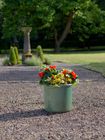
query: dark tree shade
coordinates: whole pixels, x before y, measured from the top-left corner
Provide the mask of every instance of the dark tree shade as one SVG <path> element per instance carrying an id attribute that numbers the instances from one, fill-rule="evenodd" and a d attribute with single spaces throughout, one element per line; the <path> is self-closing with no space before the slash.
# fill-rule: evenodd
<path id="1" fill-rule="evenodd" d="M 105 0 L 96 0 L 97 4 L 99 5 L 101 9 L 105 10 Z"/>

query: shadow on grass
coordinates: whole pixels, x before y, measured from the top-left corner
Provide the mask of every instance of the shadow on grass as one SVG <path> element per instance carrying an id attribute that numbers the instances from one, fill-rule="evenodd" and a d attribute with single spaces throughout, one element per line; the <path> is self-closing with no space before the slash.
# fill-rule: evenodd
<path id="1" fill-rule="evenodd" d="M 102 63 L 91 63 L 87 65 L 82 66 L 85 68 L 86 68 L 90 70 L 92 70 L 99 73 L 105 77 L 105 62 L 100 62 Z"/>
<path id="2" fill-rule="evenodd" d="M 59 53 L 55 52 L 51 51 L 53 52 L 47 52 L 46 50 L 45 54 L 98 54 L 105 53 L 105 49 L 103 50 L 85 50 L 81 49 L 83 50 L 72 50 L 68 51 L 70 50 L 62 51 L 62 49 Z"/>
<path id="3" fill-rule="evenodd" d="M 57 114 L 55 113 L 50 113 L 46 111 L 43 109 L 37 109 L 35 110 L 28 111 L 18 112 L 17 110 L 17 112 L 2 114 L 0 116 L 0 121 L 6 121 L 4 122 L 8 121 L 17 120 L 23 118 L 28 118 L 42 116 L 47 116 Z"/>

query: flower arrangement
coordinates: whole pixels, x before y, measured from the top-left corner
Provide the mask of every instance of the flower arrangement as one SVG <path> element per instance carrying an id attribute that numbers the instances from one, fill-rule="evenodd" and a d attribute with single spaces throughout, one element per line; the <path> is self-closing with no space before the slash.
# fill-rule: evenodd
<path id="1" fill-rule="evenodd" d="M 46 67 L 43 68 L 41 72 L 39 72 L 40 82 L 40 84 L 51 85 L 57 86 L 66 85 L 72 85 L 78 82 L 78 75 L 72 70 L 65 69 L 59 70 L 58 71 L 55 65 L 52 66 L 51 64 L 50 66 Z"/>

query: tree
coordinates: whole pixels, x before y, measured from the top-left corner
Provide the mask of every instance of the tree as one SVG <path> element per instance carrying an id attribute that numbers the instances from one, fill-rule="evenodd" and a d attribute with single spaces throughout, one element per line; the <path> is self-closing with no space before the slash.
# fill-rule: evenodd
<path id="1" fill-rule="evenodd" d="M 102 11 L 99 7 L 98 5 L 93 2 L 89 1 L 91 2 L 87 5 L 89 6 L 86 6 L 84 5 L 81 10 L 81 11 L 76 12 L 73 22 L 72 31 L 74 33 L 78 36 L 79 40 L 83 42 L 84 40 L 88 39 L 91 34 L 98 34 L 105 33 L 105 11 Z"/>
<path id="2" fill-rule="evenodd" d="M 60 51 L 60 47 L 62 43 L 68 34 L 72 32 L 73 30 L 78 32 L 78 30 L 83 31 L 80 33 L 82 33 L 80 37 L 81 37 L 81 39 L 88 37 L 90 33 L 96 33 L 105 31 L 105 23 L 104 19 L 105 15 L 103 11 L 101 11 L 101 10 L 95 2 L 90 0 L 76 0 L 68 1 L 70 0 L 66 0 L 64 1 L 60 1 L 61 4 L 55 8 L 55 12 L 54 21 L 52 26 L 54 26 L 55 30 L 55 35 L 56 51 L 58 52 Z M 78 29 L 73 29 L 76 28 Z M 59 10 L 59 14 L 58 12 Z"/>
<path id="3" fill-rule="evenodd" d="M 34 37 L 35 35 L 39 30 L 48 29 L 51 34 L 49 33 L 51 35 L 55 38 L 55 42 L 56 50 L 58 53 L 60 50 L 61 45 L 64 40 L 71 31 L 74 23 L 73 21 L 75 20 L 76 24 L 74 25 L 77 25 L 79 20 L 81 28 L 82 28 L 82 23 L 83 21 L 85 27 L 88 26 L 84 23 L 86 22 L 87 24 L 89 19 L 89 14 L 91 18 L 93 18 L 94 20 L 91 20 L 93 23 L 95 19 L 96 16 L 94 16 L 91 9 L 92 7 L 94 12 L 96 7 L 97 7 L 97 13 L 99 12 L 100 14 L 100 11 L 94 2 L 91 0 L 49 0 L 45 1 L 39 0 L 16 0 L 18 1 L 10 0 L 4 0 L 5 4 L 3 8 L 4 18 L 3 27 L 4 37 L 8 37 L 9 38 L 14 36 L 15 37 L 19 35 L 21 35 L 20 29 L 24 26 L 31 26 L 33 29 L 33 33 Z M 91 29 L 93 28 L 95 31 L 94 26 Z M 88 14 L 88 15 L 87 16 L 86 13 Z M 85 17 L 85 21 L 84 18 Z"/>
<path id="4" fill-rule="evenodd" d="M 105 1 L 103 0 L 96 0 L 96 2 L 100 7 L 101 9 L 105 10 Z"/>
<path id="5" fill-rule="evenodd" d="M 4 1 L 0 0 L 0 39 L 2 35 L 2 31 L 1 33 L 2 29 L 3 16 L 2 10 L 1 10 L 3 6 L 3 2 Z"/>
<path id="6" fill-rule="evenodd" d="M 38 0 L 20 0 L 16 1 L 12 0 L 4 0 L 5 4 L 3 8 L 4 17 L 4 21 L 3 26 L 4 37 L 9 37 L 9 38 L 13 36 L 14 35 L 20 35 L 21 26 L 22 27 L 27 26 L 31 26 L 36 34 L 36 31 L 43 28 L 48 26 L 48 24 L 50 21 L 50 17 L 53 12 L 50 9 L 49 11 L 48 3 Z"/>

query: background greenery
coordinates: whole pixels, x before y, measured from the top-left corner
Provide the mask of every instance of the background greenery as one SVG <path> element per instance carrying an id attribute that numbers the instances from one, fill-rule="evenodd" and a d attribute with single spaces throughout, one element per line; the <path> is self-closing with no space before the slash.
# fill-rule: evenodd
<path id="1" fill-rule="evenodd" d="M 80 48 L 84 49 L 86 48 L 90 49 L 92 45 L 93 46 L 105 46 L 105 1 L 101 0 L 64 0 L 49 0 L 45 1 L 35 0 L 16 0 L 18 1 L 10 0 L 0 0 L 0 50 L 5 49 L 3 50 L 9 49 L 11 44 L 17 44 L 18 48 L 22 49 L 23 47 L 23 34 L 21 31 L 21 27 L 26 26 L 31 26 L 33 29 L 31 33 L 31 42 L 32 48 L 36 48 L 38 44 L 42 45 L 43 48 L 53 48 L 59 51 L 60 49 L 65 48 Z"/>

